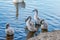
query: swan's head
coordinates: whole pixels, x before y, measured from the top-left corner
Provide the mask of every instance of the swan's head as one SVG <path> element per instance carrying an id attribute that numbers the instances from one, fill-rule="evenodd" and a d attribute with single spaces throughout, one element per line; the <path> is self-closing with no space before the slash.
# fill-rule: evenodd
<path id="1" fill-rule="evenodd" d="M 6 25 L 6 29 L 10 26 L 8 22 Z"/>
<path id="2" fill-rule="evenodd" d="M 34 9 L 33 12 L 38 14 L 38 10 L 36 9 Z"/>
<path id="3" fill-rule="evenodd" d="M 29 17 L 26 17 L 28 18 L 24 21 L 27 22 L 28 20 L 32 21 L 30 20 L 32 19 L 30 15 Z"/>

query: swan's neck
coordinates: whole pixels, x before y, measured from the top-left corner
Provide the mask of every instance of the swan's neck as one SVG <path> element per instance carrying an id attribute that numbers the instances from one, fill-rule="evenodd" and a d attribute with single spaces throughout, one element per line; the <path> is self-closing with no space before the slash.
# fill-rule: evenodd
<path id="1" fill-rule="evenodd" d="M 31 19 L 29 19 L 28 18 L 27 23 L 30 23 Z"/>
<path id="2" fill-rule="evenodd" d="M 30 25 L 30 21 L 32 20 L 28 19 L 26 23 L 27 27 Z"/>
<path id="3" fill-rule="evenodd" d="M 38 13 L 36 11 L 35 13 L 35 17 L 38 17 Z"/>

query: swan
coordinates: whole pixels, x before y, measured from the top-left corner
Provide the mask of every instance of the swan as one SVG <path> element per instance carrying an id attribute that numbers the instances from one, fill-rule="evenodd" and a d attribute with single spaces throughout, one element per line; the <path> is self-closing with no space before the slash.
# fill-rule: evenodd
<path id="1" fill-rule="evenodd" d="M 48 26 L 47 22 L 44 21 L 46 20 L 42 20 L 41 27 L 41 31 L 43 32 L 47 32 L 48 30 Z"/>
<path id="2" fill-rule="evenodd" d="M 13 0 L 14 3 L 17 3 L 24 2 L 24 0 Z"/>
<path id="3" fill-rule="evenodd" d="M 28 30 L 31 31 L 37 31 L 37 27 L 36 29 L 35 26 L 33 22 L 30 20 L 32 19 L 30 15 L 26 20 L 26 25 Z"/>
<path id="4" fill-rule="evenodd" d="M 40 25 L 41 20 L 38 15 L 38 11 L 39 10 L 35 9 L 32 11 L 36 14 L 34 14 L 34 18 L 36 25 Z"/>
<path id="5" fill-rule="evenodd" d="M 14 35 L 14 29 L 11 27 L 10 26 L 8 22 L 6 25 L 6 30 L 5 30 L 7 35 Z"/>

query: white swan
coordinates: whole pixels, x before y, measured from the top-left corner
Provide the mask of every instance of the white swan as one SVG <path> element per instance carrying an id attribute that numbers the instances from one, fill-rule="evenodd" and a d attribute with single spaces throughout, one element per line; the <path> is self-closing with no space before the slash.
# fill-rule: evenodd
<path id="1" fill-rule="evenodd" d="M 38 11 L 39 10 L 35 9 L 32 11 L 36 14 L 34 14 L 34 19 L 37 25 L 40 25 L 41 20 L 38 15 Z"/>
<path id="2" fill-rule="evenodd" d="M 5 30 L 7 35 L 14 35 L 14 29 L 10 27 L 10 26 L 7 22 L 6 26 L 6 30 Z"/>
<path id="3" fill-rule="evenodd" d="M 48 29 L 48 24 L 43 20 L 42 19 L 41 28 L 43 32 L 44 30 L 47 31 Z"/>
<path id="4" fill-rule="evenodd" d="M 14 3 L 17 3 L 24 2 L 24 0 L 13 0 Z"/>
<path id="5" fill-rule="evenodd" d="M 37 31 L 37 29 L 36 29 L 34 24 L 31 20 L 31 16 L 29 16 L 26 20 L 26 25 L 28 30 L 31 31 Z"/>

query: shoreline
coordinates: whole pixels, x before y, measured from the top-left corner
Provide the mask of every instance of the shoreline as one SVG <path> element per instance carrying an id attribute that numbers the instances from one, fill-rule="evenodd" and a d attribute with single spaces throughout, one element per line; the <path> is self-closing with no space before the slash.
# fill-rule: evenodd
<path id="1" fill-rule="evenodd" d="M 27 40 L 60 40 L 60 30 L 55 30 L 57 31 L 49 32 L 41 33 L 36 36 L 29 39 Z"/>

